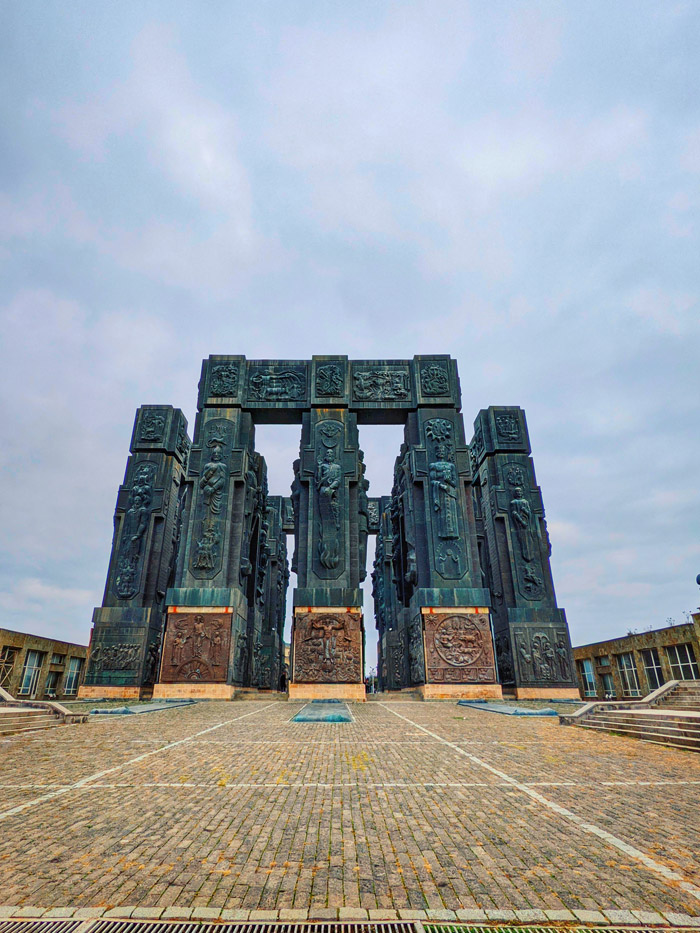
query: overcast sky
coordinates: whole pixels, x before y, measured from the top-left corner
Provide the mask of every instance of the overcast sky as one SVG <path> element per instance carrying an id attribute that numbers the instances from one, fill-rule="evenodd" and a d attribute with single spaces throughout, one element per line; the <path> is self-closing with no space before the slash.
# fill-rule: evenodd
<path id="1" fill-rule="evenodd" d="M 193 425 L 201 360 L 211 353 L 240 353 L 252 358 L 304 358 L 329 352 L 370 359 L 448 352 L 459 361 L 466 425 L 489 403 L 525 408 L 552 541 L 554 581 L 576 644 L 678 620 L 698 604 L 700 416 L 698 367 L 700 235 L 700 4 L 655 0 L 564 2 L 258 2 L 85 2 L 5 0 L 0 4 L 0 292 L 1 338 L 0 626 L 87 643 L 92 609 L 101 599 L 111 542 L 113 508 L 127 457 L 134 411 L 141 402 L 181 406 Z M 287 494 L 300 429 L 264 427 L 257 432 L 275 493 Z M 401 430 L 362 428 L 372 494 L 388 493 Z M 375 643 L 373 620 L 367 619 L 368 646 Z"/>

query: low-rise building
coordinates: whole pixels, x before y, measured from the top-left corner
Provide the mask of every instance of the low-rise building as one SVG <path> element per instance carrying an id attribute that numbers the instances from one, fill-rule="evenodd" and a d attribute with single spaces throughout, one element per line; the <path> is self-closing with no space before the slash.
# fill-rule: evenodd
<path id="1" fill-rule="evenodd" d="M 700 611 L 692 615 L 693 621 L 573 648 L 573 652 L 582 697 L 590 699 L 631 699 L 643 697 L 669 680 L 700 680 Z"/>
<path id="2" fill-rule="evenodd" d="M 26 699 L 69 699 L 76 696 L 84 676 L 87 646 L 70 643 L 0 628 L 0 685 L 14 697 Z"/>

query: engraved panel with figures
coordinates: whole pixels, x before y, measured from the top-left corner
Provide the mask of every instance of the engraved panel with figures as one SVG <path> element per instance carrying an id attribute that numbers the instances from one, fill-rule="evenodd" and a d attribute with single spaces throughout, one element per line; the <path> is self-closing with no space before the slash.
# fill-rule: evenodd
<path id="1" fill-rule="evenodd" d="M 359 617 L 350 613 L 320 613 L 298 614 L 295 619 L 294 642 L 294 682 L 319 683 L 358 683 L 362 681 L 362 633 Z"/>
<path id="2" fill-rule="evenodd" d="M 425 615 L 425 641 L 428 677 L 428 683 L 496 683 L 496 673 L 491 630 L 488 613 L 446 613 Z"/>
<path id="3" fill-rule="evenodd" d="M 213 682 L 225 682 L 227 678 L 231 631 L 230 616 L 207 613 L 179 614 L 169 614 L 164 646 L 160 681 L 169 683 L 194 681 Z"/>

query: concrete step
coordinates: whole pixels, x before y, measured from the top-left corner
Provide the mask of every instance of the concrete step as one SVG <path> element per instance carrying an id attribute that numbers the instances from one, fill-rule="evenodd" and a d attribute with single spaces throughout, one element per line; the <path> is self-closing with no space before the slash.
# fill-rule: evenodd
<path id="1" fill-rule="evenodd" d="M 9 723 L 21 723 L 34 721 L 38 719 L 61 719 L 52 713 L 47 713 L 38 711 L 27 714 L 23 713 L 13 714 L 6 713 L 0 716 L 0 726 Z"/>
<path id="2" fill-rule="evenodd" d="M 0 736 L 5 736 L 14 735 L 27 732 L 40 731 L 55 728 L 64 724 L 60 721 L 55 721 L 50 723 L 34 723 L 23 725 L 18 725 L 14 727 L 0 727 Z"/>
<path id="3" fill-rule="evenodd" d="M 700 752 L 700 737 L 689 738 L 675 732 L 665 733 L 632 728 L 621 725 L 615 727 L 588 722 L 579 724 L 583 728 L 596 731 L 619 734 L 656 744 L 686 749 Z"/>
<path id="4" fill-rule="evenodd" d="M 690 722 L 684 719 L 679 719 L 660 717 L 631 717 L 594 715 L 585 721 L 606 725 L 611 728 L 618 726 L 628 726 L 650 730 L 660 729 L 681 731 L 690 735 L 696 735 L 700 737 L 700 722 Z"/>

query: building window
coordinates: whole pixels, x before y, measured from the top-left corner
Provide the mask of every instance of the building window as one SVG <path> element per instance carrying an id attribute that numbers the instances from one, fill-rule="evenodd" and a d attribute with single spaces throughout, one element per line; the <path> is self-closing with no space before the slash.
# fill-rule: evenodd
<path id="1" fill-rule="evenodd" d="M 633 655 L 629 652 L 617 655 L 618 669 L 622 684 L 623 696 L 634 697 L 641 696 L 641 693 L 637 671 Z"/>
<path id="2" fill-rule="evenodd" d="M 17 648 L 9 646 L 3 646 L 0 650 L 0 687 L 9 688 L 13 669 L 18 650 Z"/>
<path id="3" fill-rule="evenodd" d="M 45 695 L 50 698 L 54 698 L 56 695 L 58 687 L 58 683 L 62 673 L 58 671 L 49 671 L 46 682 L 45 689 Z"/>
<path id="4" fill-rule="evenodd" d="M 601 676 L 603 687 L 605 698 L 612 698 L 616 696 L 613 675 L 609 672 L 603 672 Z"/>
<path id="5" fill-rule="evenodd" d="M 591 659 L 584 659 L 579 662 L 579 670 L 583 686 L 583 693 L 585 697 L 596 697 L 596 692 L 595 681 Z"/>
<path id="6" fill-rule="evenodd" d="M 64 692 L 65 696 L 75 695 L 77 692 L 79 678 L 83 662 L 83 658 L 71 657 L 69 663 L 65 681 Z"/>
<path id="7" fill-rule="evenodd" d="M 610 667 L 610 659 L 608 655 L 604 655 L 600 656 L 596 659 L 598 665 L 602 667 Z"/>
<path id="8" fill-rule="evenodd" d="M 18 693 L 21 696 L 35 697 L 41 667 L 46 654 L 35 650 L 29 650 L 26 654 L 20 687 Z"/>
<path id="9" fill-rule="evenodd" d="M 53 665 L 60 665 L 64 664 L 65 660 L 65 654 L 53 653 L 50 662 Z"/>
<path id="10" fill-rule="evenodd" d="M 668 646 L 665 648 L 671 668 L 673 679 L 678 680 L 696 680 L 700 679 L 700 673 L 691 643 L 682 643 L 684 644 Z"/>
<path id="11" fill-rule="evenodd" d="M 655 648 L 641 650 L 646 678 L 651 692 L 654 691 L 665 682 L 661 667 L 657 649 Z"/>

